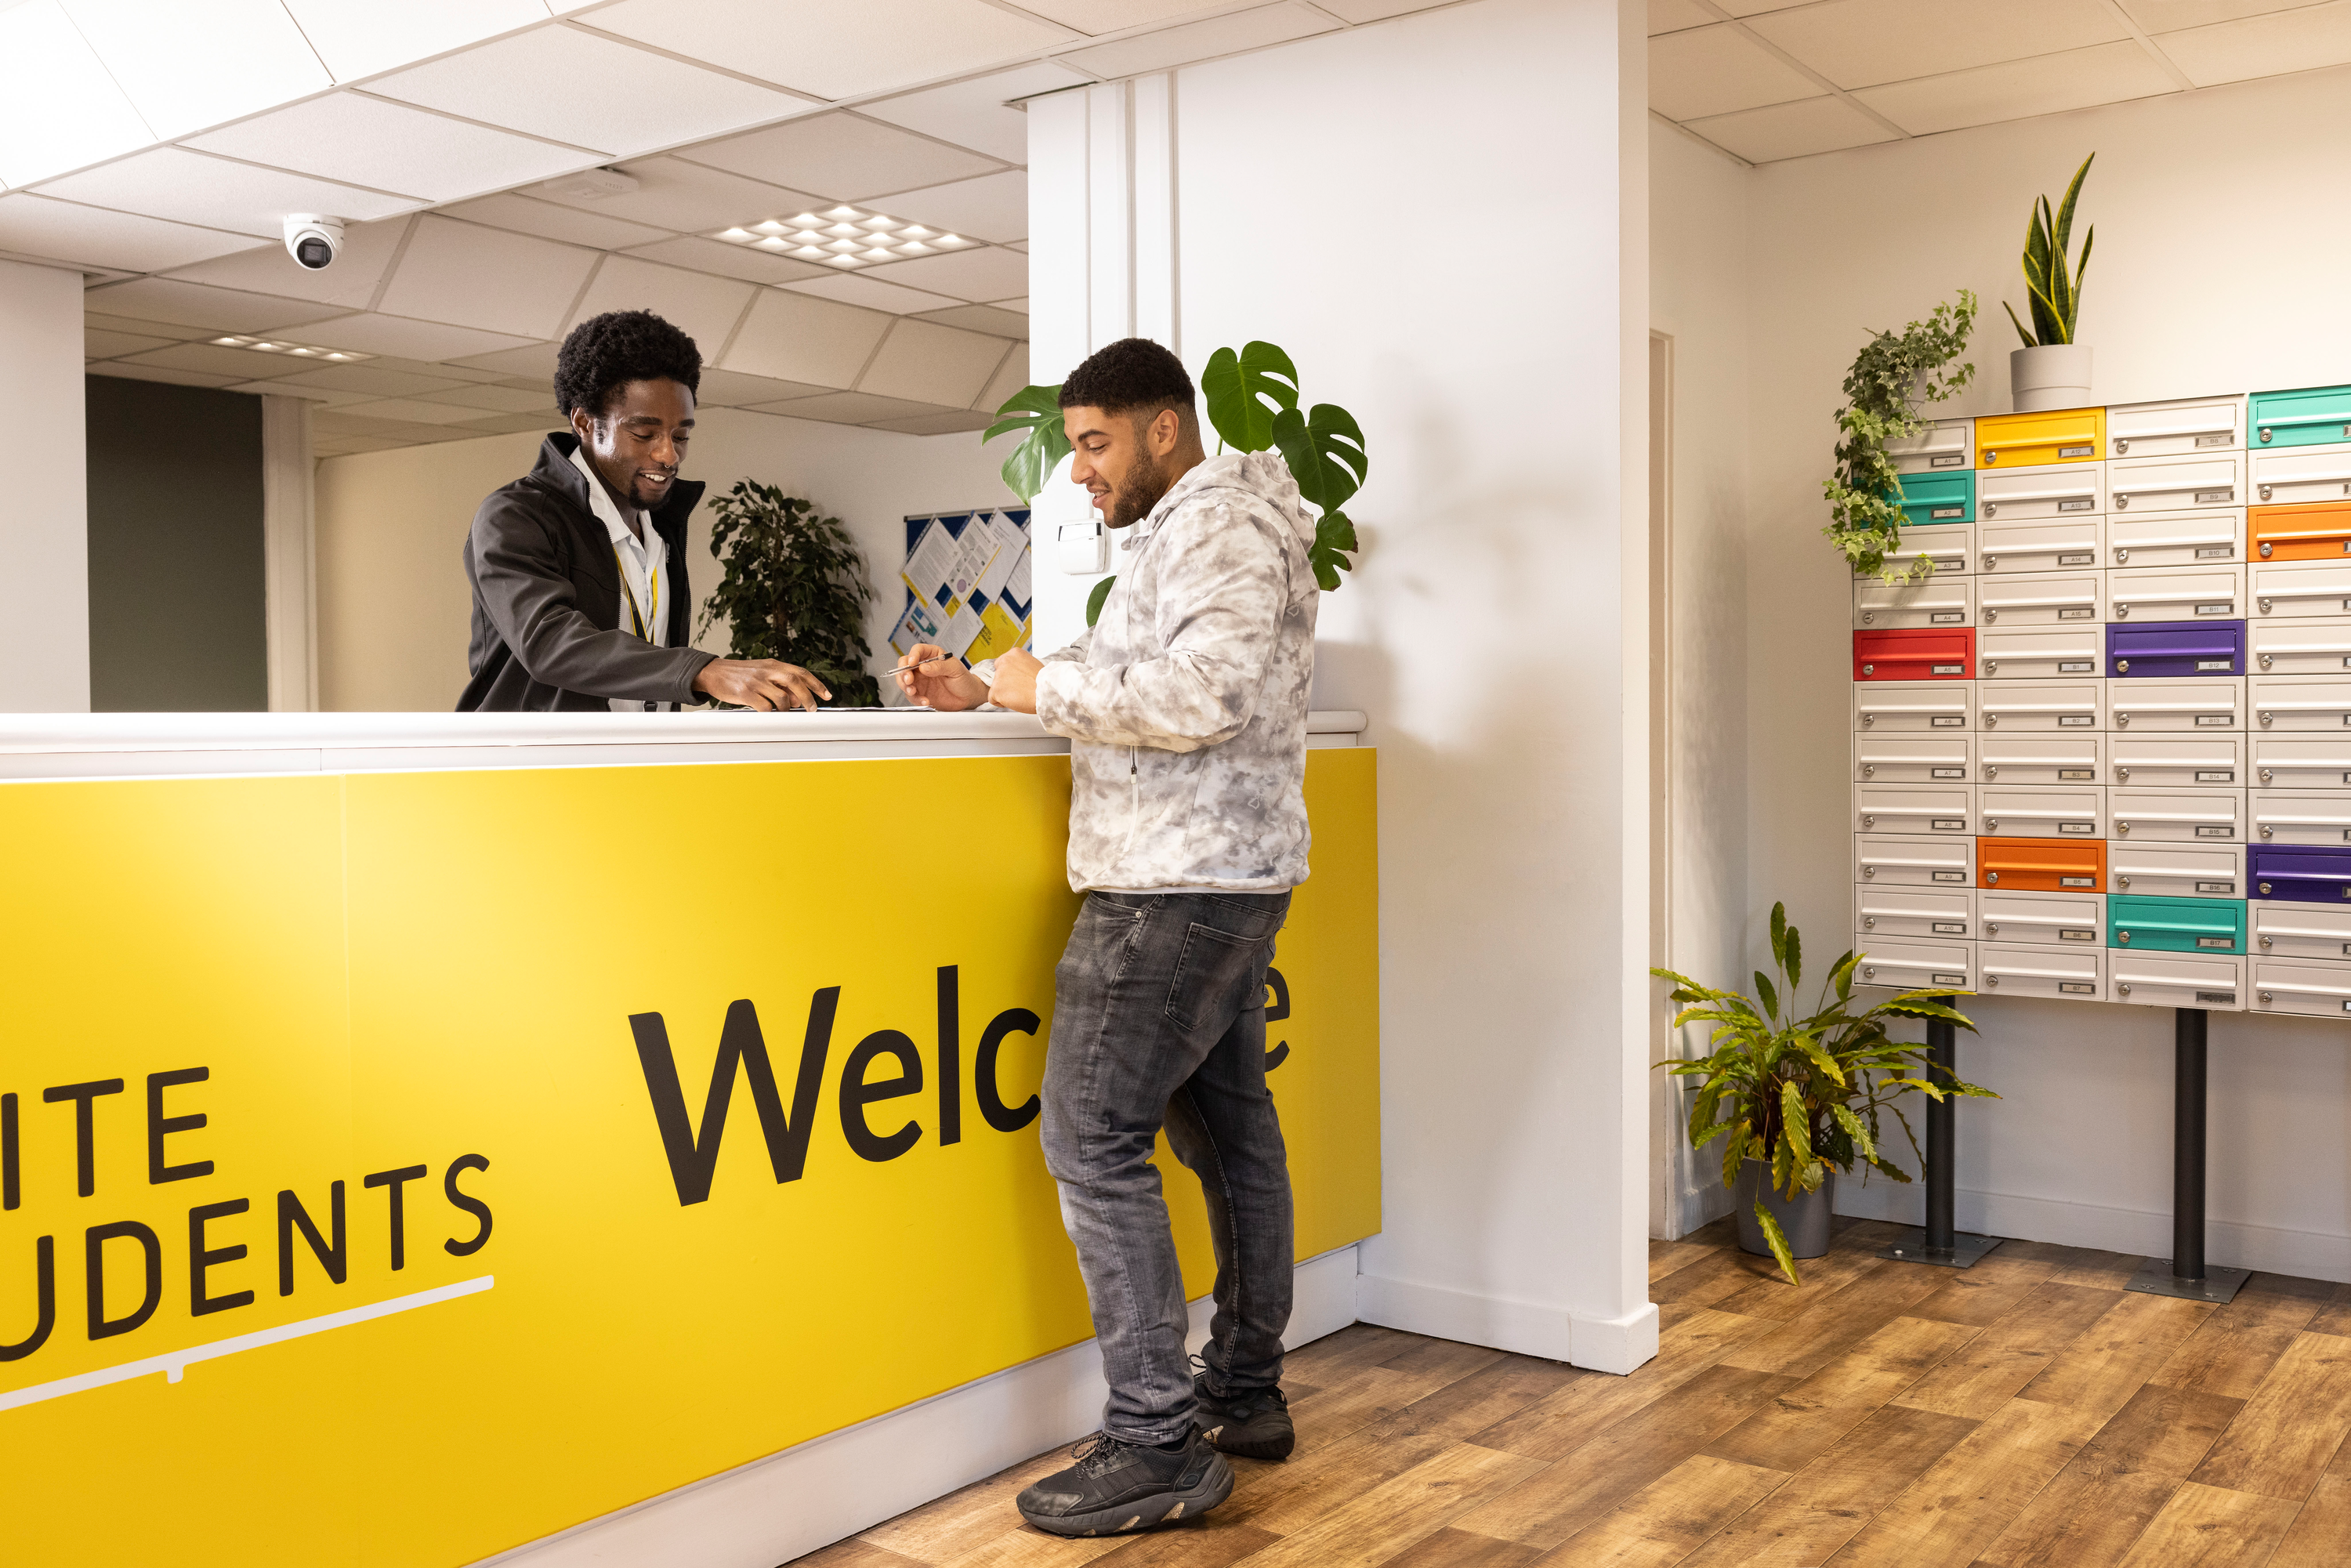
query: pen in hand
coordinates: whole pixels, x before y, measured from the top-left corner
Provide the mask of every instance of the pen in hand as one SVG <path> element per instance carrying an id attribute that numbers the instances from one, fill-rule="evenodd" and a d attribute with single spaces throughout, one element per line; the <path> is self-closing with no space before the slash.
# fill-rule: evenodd
<path id="1" fill-rule="evenodd" d="M 897 666 L 893 669 L 893 674 L 897 674 L 910 672 L 929 664 L 943 662 L 957 662 L 956 656 L 951 654 L 941 654 L 933 657 Z"/>

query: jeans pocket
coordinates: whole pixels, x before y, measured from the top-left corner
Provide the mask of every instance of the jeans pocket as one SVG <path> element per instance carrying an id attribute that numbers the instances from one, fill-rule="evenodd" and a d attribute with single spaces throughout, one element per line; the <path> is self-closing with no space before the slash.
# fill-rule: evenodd
<path id="1" fill-rule="evenodd" d="M 1187 1035 L 1211 1030 L 1219 1034 L 1238 1016 L 1262 1002 L 1263 969 L 1270 956 L 1268 938 L 1238 936 L 1196 922 L 1190 925 L 1172 980 L 1165 1006 L 1166 1017 Z"/>

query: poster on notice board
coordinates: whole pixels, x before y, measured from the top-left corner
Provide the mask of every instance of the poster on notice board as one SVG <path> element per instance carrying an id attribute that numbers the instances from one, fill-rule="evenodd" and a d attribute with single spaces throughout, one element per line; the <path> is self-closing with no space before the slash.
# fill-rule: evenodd
<path id="1" fill-rule="evenodd" d="M 921 643 L 935 644 L 973 664 L 1029 643 L 1032 631 L 1032 591 L 1029 509 L 998 508 L 905 518 L 907 551 L 901 575 L 906 600 L 889 640 L 901 656 Z"/>

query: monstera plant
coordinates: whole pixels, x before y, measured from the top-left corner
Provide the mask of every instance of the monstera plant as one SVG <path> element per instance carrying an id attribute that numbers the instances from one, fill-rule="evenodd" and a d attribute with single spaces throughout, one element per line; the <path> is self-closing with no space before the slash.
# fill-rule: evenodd
<path id="1" fill-rule="evenodd" d="M 1323 591 L 1336 591 L 1360 547 L 1353 523 L 1342 509 L 1367 478 L 1368 462 L 1364 435 L 1355 418 L 1338 404 L 1320 403 L 1302 408 L 1300 378 L 1290 356 L 1274 344 L 1252 340 L 1238 350 L 1222 347 L 1208 358 L 1200 383 L 1209 422 L 1220 436 L 1220 450 L 1280 452 L 1305 501 L 1321 514 L 1308 559 Z M 1022 439 L 1001 466 L 1006 484 L 1025 501 L 1033 502 L 1071 447 L 1063 431 L 1058 384 L 1027 386 L 998 408 L 999 418 L 982 435 L 983 443 L 1007 434 L 1023 432 Z M 1087 622 L 1093 624 L 1115 579 L 1098 582 L 1088 601 Z"/>

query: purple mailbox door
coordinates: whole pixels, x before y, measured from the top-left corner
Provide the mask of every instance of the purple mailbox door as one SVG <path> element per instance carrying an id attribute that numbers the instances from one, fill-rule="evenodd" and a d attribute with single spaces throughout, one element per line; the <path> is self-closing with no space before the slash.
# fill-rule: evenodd
<path id="1" fill-rule="evenodd" d="M 2243 675 L 2244 670 L 2245 622 L 2240 621 L 2198 622 L 2111 623 L 2106 627 L 2108 674 L 2120 678 Z"/>
<path id="2" fill-rule="evenodd" d="M 2258 900 L 2338 904 L 2351 897 L 2351 847 L 2256 845 L 2248 849 L 2249 896 Z"/>

